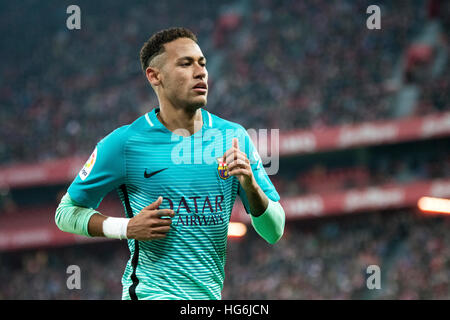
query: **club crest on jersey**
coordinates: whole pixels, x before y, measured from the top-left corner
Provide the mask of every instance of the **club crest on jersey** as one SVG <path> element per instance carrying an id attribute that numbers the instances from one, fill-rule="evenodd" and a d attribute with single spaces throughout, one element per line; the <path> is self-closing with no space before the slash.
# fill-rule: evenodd
<path id="1" fill-rule="evenodd" d="M 230 176 L 228 172 L 227 164 L 223 161 L 223 158 L 217 158 L 218 165 L 217 170 L 220 178 L 225 180 L 229 178 Z"/>
<path id="2" fill-rule="evenodd" d="M 97 156 L 97 146 L 83 167 L 80 171 L 79 175 L 82 181 L 83 179 L 83 181 L 87 178 L 91 171 L 95 163 Z"/>

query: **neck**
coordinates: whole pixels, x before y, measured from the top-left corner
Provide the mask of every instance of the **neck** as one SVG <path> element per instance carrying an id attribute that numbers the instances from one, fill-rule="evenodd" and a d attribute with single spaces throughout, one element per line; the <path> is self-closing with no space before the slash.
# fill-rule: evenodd
<path id="1" fill-rule="evenodd" d="M 160 110 L 157 116 L 160 122 L 170 131 L 182 136 L 189 136 L 195 133 L 200 130 L 203 124 L 202 114 L 200 108 L 193 110 L 182 108 L 176 108 L 169 104 L 164 104 L 160 103 Z"/>

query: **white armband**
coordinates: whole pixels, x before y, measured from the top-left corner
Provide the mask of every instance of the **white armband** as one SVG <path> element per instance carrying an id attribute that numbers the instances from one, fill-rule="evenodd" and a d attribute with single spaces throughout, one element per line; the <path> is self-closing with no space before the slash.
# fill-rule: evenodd
<path id="1" fill-rule="evenodd" d="M 122 218 L 108 217 L 107 219 L 103 221 L 103 226 L 102 224 L 104 236 L 108 238 L 121 239 L 127 239 L 127 227 L 130 219 L 128 218 Z"/>

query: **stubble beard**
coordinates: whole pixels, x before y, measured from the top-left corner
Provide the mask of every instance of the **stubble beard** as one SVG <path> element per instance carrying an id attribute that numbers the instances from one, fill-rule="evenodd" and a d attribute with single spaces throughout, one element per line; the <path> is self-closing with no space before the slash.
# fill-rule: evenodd
<path id="1" fill-rule="evenodd" d="M 189 113 L 194 113 L 199 109 L 205 107 L 207 103 L 207 97 L 205 96 L 203 101 L 198 101 L 200 100 L 195 101 L 191 100 L 184 103 L 181 105 L 184 105 L 184 109 Z"/>

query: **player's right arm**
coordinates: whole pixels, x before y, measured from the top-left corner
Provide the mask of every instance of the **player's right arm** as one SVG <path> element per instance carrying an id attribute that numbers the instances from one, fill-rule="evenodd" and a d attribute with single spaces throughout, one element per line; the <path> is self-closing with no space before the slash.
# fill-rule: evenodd
<path id="1" fill-rule="evenodd" d="M 126 176 L 124 158 L 124 140 L 126 126 L 118 129 L 100 141 L 91 156 L 75 179 L 62 199 L 56 211 L 55 218 L 56 225 L 63 231 L 85 236 L 105 236 L 109 238 L 147 240 L 163 238 L 170 229 L 171 219 L 162 218 L 162 216 L 169 217 L 175 216 L 173 210 L 158 208 L 162 201 L 161 197 L 151 204 L 143 209 L 136 216 L 129 218 L 118 218 L 106 216 L 96 210 L 104 197 L 107 193 L 125 183 Z"/>
<path id="2" fill-rule="evenodd" d="M 105 237 L 123 239 L 152 240 L 164 238 L 170 230 L 171 219 L 163 218 L 163 216 L 172 218 L 174 215 L 174 211 L 169 209 L 157 209 L 163 200 L 161 196 L 154 202 L 140 211 L 140 213 L 132 218 L 118 218 L 108 217 L 91 208 L 82 207 L 73 201 L 68 193 L 66 193 L 56 211 L 55 220 L 56 224 L 62 231 L 90 237 L 100 236 Z"/>

